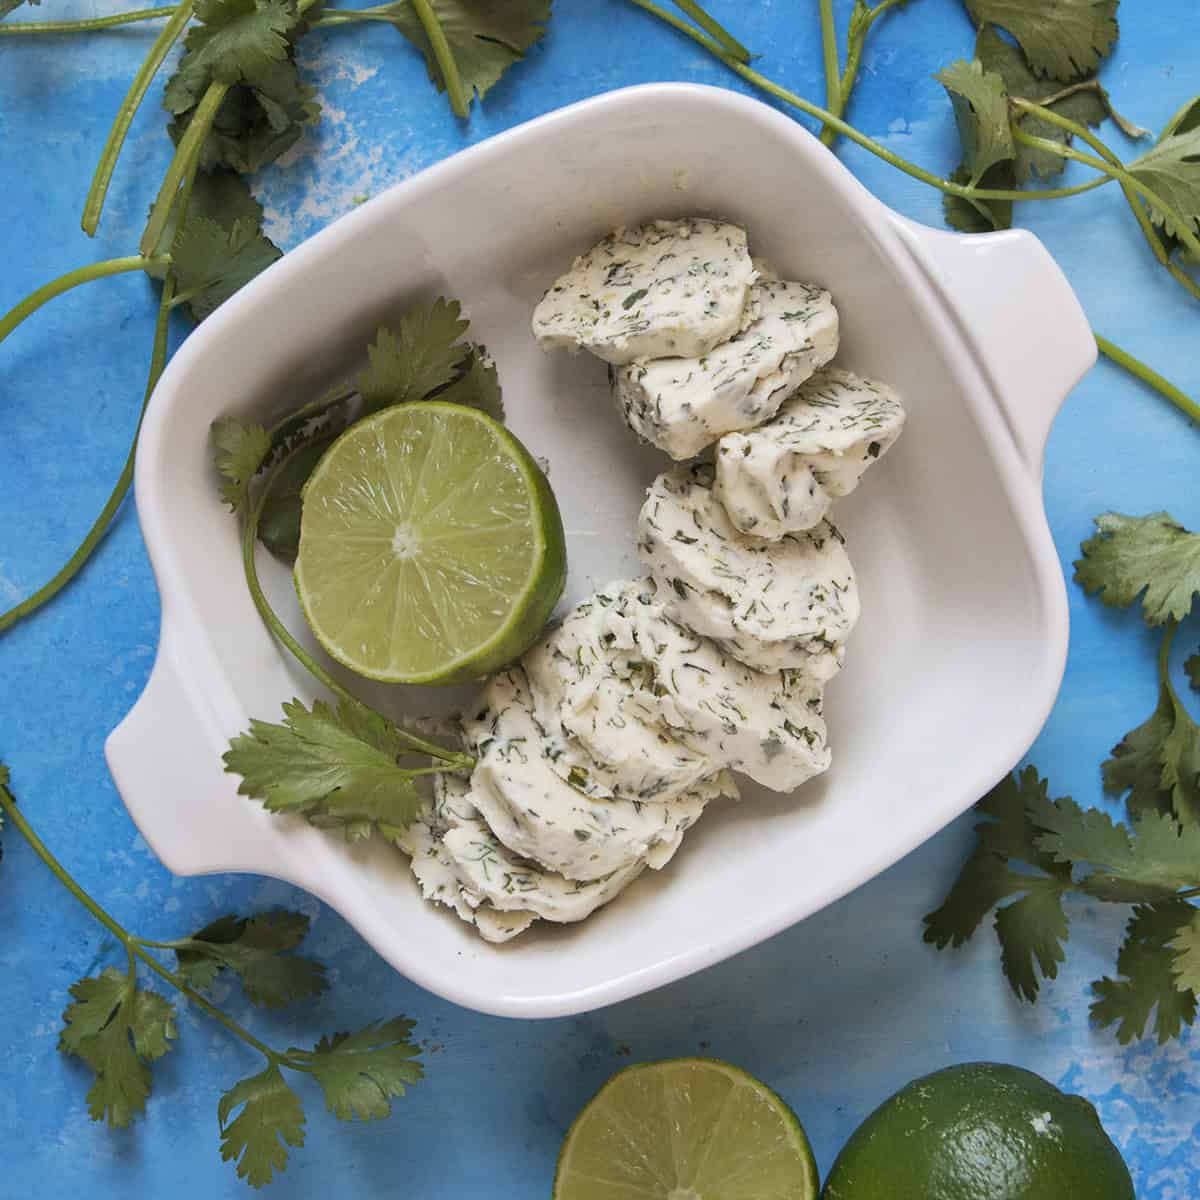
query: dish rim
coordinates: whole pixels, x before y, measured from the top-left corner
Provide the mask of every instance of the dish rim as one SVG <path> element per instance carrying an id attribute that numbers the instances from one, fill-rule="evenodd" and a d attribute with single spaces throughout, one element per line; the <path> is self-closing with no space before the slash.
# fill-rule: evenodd
<path id="1" fill-rule="evenodd" d="M 620 89 L 571 104 L 469 147 L 399 183 L 317 232 L 244 288 L 190 335 L 165 370 L 148 408 L 139 440 L 135 487 L 142 532 L 163 605 L 154 679 L 169 643 L 205 635 L 201 615 L 180 576 L 180 547 L 168 529 L 158 486 L 171 444 L 166 434 L 172 409 L 187 396 L 181 384 L 227 329 L 253 318 L 260 300 L 303 280 L 311 260 L 331 245 L 364 236 L 393 210 L 423 203 L 459 178 L 560 127 L 608 110 L 610 118 L 627 105 L 662 104 L 665 100 L 723 108 L 734 118 L 772 126 L 813 168 L 862 230 L 890 260 L 945 360 L 947 373 L 959 385 L 992 460 L 1033 571 L 1032 591 L 1042 606 L 1045 628 L 1040 631 L 1037 673 L 1005 736 L 982 743 L 945 791 L 959 796 L 980 797 L 1020 759 L 1039 733 L 1056 698 L 1065 666 L 1068 628 L 1066 587 L 1040 497 L 1040 475 L 1020 454 L 994 383 L 927 263 L 901 232 L 914 226 L 883 205 L 801 125 L 762 102 L 725 89 L 704 85 L 660 83 Z M 409 952 L 386 915 L 325 885 L 319 863 L 307 876 L 282 860 L 261 865 L 257 872 L 297 885 L 329 903 L 394 968 L 419 986 L 465 1007 L 502 1017 L 547 1018 L 594 1010 L 673 982 L 770 938 L 848 894 L 908 854 L 970 806 L 966 803 L 931 805 L 924 821 L 860 860 L 834 886 L 779 907 L 701 944 L 682 947 L 652 963 L 576 989 L 497 995 L 472 986 L 467 966 L 455 976 L 425 968 L 419 954 Z M 140 699 L 108 741 L 109 765 L 127 807 L 152 848 L 174 872 L 193 875 L 170 845 L 169 832 L 145 827 L 130 799 L 120 731 L 137 716 Z"/>

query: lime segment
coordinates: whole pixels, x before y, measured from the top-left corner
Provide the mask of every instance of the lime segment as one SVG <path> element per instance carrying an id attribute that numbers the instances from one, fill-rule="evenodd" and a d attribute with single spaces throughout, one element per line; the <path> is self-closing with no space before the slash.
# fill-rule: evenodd
<path id="1" fill-rule="evenodd" d="M 554 1185 L 553 1200 L 816 1200 L 819 1180 L 809 1142 L 797 1118 L 775 1093 L 742 1070 L 716 1060 L 689 1058 L 627 1068 L 608 1082 L 579 1115 L 563 1143 Z"/>
<path id="2" fill-rule="evenodd" d="M 328 449 L 305 486 L 295 580 L 303 611 L 318 641 L 333 658 L 365 677 L 391 682 L 449 683 L 486 674 L 519 656 L 539 634 L 561 593 L 565 579 L 565 545 L 560 514 L 545 477 L 516 437 L 477 410 L 441 402 L 398 405 L 355 424 Z"/>

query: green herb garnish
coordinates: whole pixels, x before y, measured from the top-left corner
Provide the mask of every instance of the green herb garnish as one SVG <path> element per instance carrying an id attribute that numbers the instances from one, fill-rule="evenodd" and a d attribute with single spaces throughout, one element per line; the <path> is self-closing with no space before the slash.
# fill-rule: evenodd
<path id="1" fill-rule="evenodd" d="M 1119 742 L 1101 770 L 1106 791 L 1126 798 L 1131 823 L 1116 823 L 1104 811 L 1082 808 L 1068 797 L 1050 801 L 1047 785 L 1032 766 L 1004 781 L 975 807 L 986 820 L 976 827 L 976 846 L 939 909 L 926 917 L 925 939 L 942 948 L 967 941 L 994 907 L 1004 973 L 1019 996 L 1032 1002 L 1039 995 L 1040 977 L 1053 979 L 1064 957 L 1069 925 L 1063 899 L 1073 891 L 1100 901 L 1135 905 L 1117 961 L 1117 976 L 1093 983 L 1092 1017 L 1102 1026 L 1115 1026 L 1121 1043 L 1142 1036 L 1151 1018 L 1159 1042 L 1175 1037 L 1195 1019 L 1200 978 L 1200 911 L 1190 902 L 1200 896 L 1200 729 L 1175 691 L 1168 661 L 1178 622 L 1190 613 L 1200 582 L 1200 539 L 1163 513 L 1137 518 L 1108 513 L 1096 518 L 1098 533 L 1083 543 L 1075 579 L 1111 607 L 1140 606 L 1147 625 L 1163 628 L 1159 657 L 1159 702 L 1149 719 Z M 1200 655 L 1187 662 L 1193 683 L 1200 682 Z"/>

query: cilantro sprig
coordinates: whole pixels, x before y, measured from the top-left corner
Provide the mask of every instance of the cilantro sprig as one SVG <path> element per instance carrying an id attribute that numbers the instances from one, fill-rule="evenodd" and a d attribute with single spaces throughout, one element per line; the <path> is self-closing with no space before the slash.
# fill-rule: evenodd
<path id="1" fill-rule="evenodd" d="M 213 423 L 213 457 L 222 497 L 242 524 L 243 571 L 254 603 L 267 628 L 310 674 L 338 700 L 334 705 L 318 699 L 309 707 L 297 698 L 283 705 L 283 723 L 253 720 L 247 732 L 233 739 L 224 758 L 227 771 L 240 776 L 239 793 L 260 800 L 269 812 L 300 816 L 319 828 L 337 831 L 348 841 L 358 841 L 381 829 L 400 829 L 413 821 L 423 801 L 417 783 L 425 775 L 469 769 L 474 762 L 466 755 L 403 728 L 353 695 L 293 637 L 271 606 L 258 578 L 256 542 L 260 541 L 289 562 L 298 550 L 302 487 L 335 433 L 381 409 L 433 397 L 476 406 L 502 417 L 502 399 L 495 369 L 483 348 L 464 339 L 469 327 L 458 302 L 439 297 L 428 305 L 415 304 L 401 313 L 393 325 L 382 327 L 367 352 L 368 365 L 351 380 L 278 420 L 271 428 L 226 417 Z"/>
<path id="2" fill-rule="evenodd" d="M 37 835 L 17 806 L 6 768 L 0 763 L 0 811 L 40 857 L 59 881 L 115 939 L 124 951 L 125 967 L 109 966 L 72 984 L 59 1039 L 60 1052 L 83 1061 L 93 1076 L 86 1100 L 91 1120 L 124 1129 L 142 1114 L 154 1093 L 154 1066 L 174 1049 L 179 1035 L 176 1004 L 160 991 L 142 985 L 144 971 L 262 1055 L 264 1070 L 233 1084 L 219 1099 L 217 1111 L 222 1157 L 235 1164 L 237 1174 L 255 1188 L 266 1185 L 287 1166 L 290 1148 L 303 1147 L 306 1118 L 303 1097 L 284 1075 L 311 1077 L 323 1093 L 326 1108 L 339 1120 L 379 1120 L 391 1115 L 392 1103 L 423 1077 L 410 1021 L 400 1016 L 353 1033 L 338 1032 L 321 1038 L 312 1049 L 275 1050 L 203 995 L 224 970 L 238 975 L 247 999 L 257 1007 L 276 1008 L 319 996 L 327 987 L 323 965 L 295 953 L 309 932 L 310 920 L 303 914 L 274 909 L 248 918 L 224 915 L 188 937 L 163 941 L 136 937 L 86 893 Z M 174 969 L 162 960 L 163 953 L 174 956 Z"/>
<path id="3" fill-rule="evenodd" d="M 1094 981 L 1091 1017 L 1102 1027 L 1114 1026 L 1122 1044 L 1142 1036 L 1154 1013 L 1153 1030 L 1161 1043 L 1178 1036 L 1196 1018 L 1200 933 L 1200 911 L 1190 901 L 1200 895 L 1200 823 L 1181 827 L 1172 816 L 1150 809 L 1126 826 L 1097 809 L 1083 809 L 1069 797 L 1049 799 L 1047 783 L 1032 766 L 1008 777 L 975 807 L 983 819 L 976 827 L 976 844 L 941 906 L 925 918 L 925 940 L 940 949 L 965 943 L 993 910 L 1003 972 L 1014 992 L 1025 1001 L 1036 1001 L 1043 978 L 1053 981 L 1064 958 L 1070 925 L 1064 899 L 1073 892 L 1106 902 L 1135 905 L 1117 960 L 1116 976 Z"/>
<path id="4" fill-rule="evenodd" d="M 1161 512 L 1138 518 L 1107 512 L 1096 518 L 1096 534 L 1083 542 L 1074 577 L 1084 589 L 1110 607 L 1139 607 L 1146 625 L 1162 630 L 1158 660 L 1159 698 L 1152 715 L 1118 742 L 1101 770 L 1105 791 L 1124 798 L 1132 820 L 1123 825 L 1099 809 L 1084 809 L 1069 797 L 1049 800 L 1047 783 L 1032 766 L 1006 779 L 977 804 L 976 844 L 940 907 L 925 918 L 925 939 L 940 949 L 968 941 L 992 910 L 1006 978 L 1021 999 L 1036 1001 L 1042 979 L 1055 979 L 1070 931 L 1064 897 L 1074 892 L 1105 902 L 1135 905 L 1118 957 L 1116 976 L 1095 981 L 1091 1015 L 1100 1026 L 1114 1026 L 1121 1043 L 1140 1037 L 1151 1022 L 1159 1041 L 1166 1041 L 1194 1022 L 1200 985 L 1200 912 L 1191 901 L 1200 896 L 1200 728 L 1175 688 L 1170 669 L 1171 648 L 1180 622 L 1190 615 L 1200 584 L 1200 538 Z M 1193 686 L 1200 685 L 1200 653 L 1184 664 Z"/>

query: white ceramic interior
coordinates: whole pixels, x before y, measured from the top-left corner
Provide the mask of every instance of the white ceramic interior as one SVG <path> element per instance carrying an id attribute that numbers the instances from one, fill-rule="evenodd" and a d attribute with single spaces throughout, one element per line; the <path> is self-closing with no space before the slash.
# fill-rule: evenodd
<path id="1" fill-rule="evenodd" d="M 1042 725 L 1059 685 L 1068 640 L 1064 584 L 1041 509 L 1040 472 L 1045 436 L 1063 396 L 1095 359 L 1095 344 L 1068 284 L 1036 238 L 1019 232 L 967 238 L 915 226 L 882 207 L 811 135 L 772 108 L 721 89 L 657 84 L 613 93 L 551 114 L 462 153 L 373 199 L 288 255 L 204 322 L 173 359 L 152 401 L 141 438 L 135 487 L 142 526 L 162 595 L 161 646 L 147 690 L 107 743 L 108 763 L 127 806 L 153 850 L 178 874 L 249 871 L 291 880 L 335 906 L 398 971 L 457 1003 L 493 1013 L 535 1018 L 588 1010 L 655 987 L 729 956 L 821 908 L 885 868 L 964 810 L 1020 759 Z M 905 437 L 836 513 L 860 576 L 864 615 L 827 699 L 834 768 L 790 799 L 746 785 L 744 803 L 708 813 L 665 872 L 648 872 L 618 902 L 576 928 L 542 926 L 502 949 L 486 945 L 446 910 L 422 902 L 402 857 L 381 844 L 350 848 L 297 820 L 275 818 L 238 794 L 220 754 L 252 716 L 278 720 L 281 701 L 312 689 L 258 621 L 242 579 L 236 524 L 219 503 L 209 462 L 208 426 L 220 414 L 263 419 L 309 398 L 353 365 L 378 326 L 417 298 L 458 296 L 499 365 L 511 427 L 548 464 L 568 532 L 571 604 L 611 578 L 638 572 L 633 530 L 644 487 L 667 460 L 633 441 L 607 397 L 604 364 L 587 356 L 543 355 L 527 333 L 531 307 L 571 258 L 617 224 L 688 213 L 724 216 L 748 228 L 753 248 L 787 277 L 817 282 L 832 290 L 843 320 L 842 364 L 895 384 L 911 411 Z M 294 630 L 302 627 L 286 570 L 262 554 L 268 588 Z M 445 694 L 369 692 L 398 714 L 446 706 Z"/>

